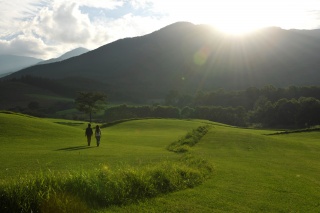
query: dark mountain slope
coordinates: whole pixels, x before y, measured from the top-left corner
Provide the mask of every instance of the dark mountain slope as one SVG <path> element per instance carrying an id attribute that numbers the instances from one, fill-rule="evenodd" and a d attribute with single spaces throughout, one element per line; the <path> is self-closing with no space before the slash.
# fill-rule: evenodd
<path id="1" fill-rule="evenodd" d="M 77 77 L 94 79 L 104 85 L 108 85 L 107 92 L 121 94 L 127 97 L 138 97 L 144 100 L 151 98 L 163 98 L 168 91 L 174 89 L 189 92 L 195 92 L 200 89 L 207 90 L 222 87 L 228 89 L 243 89 L 253 85 L 259 87 L 268 84 L 284 87 L 291 85 L 319 85 L 320 79 L 320 37 L 317 32 L 296 30 L 290 31 L 277 28 L 269 28 L 261 30 L 246 36 L 238 37 L 228 36 L 203 25 L 194 25 L 190 23 L 176 23 L 145 36 L 122 39 L 106 45 L 82 55 L 57 63 L 36 66 L 25 69 L 13 74 L 10 78 L 25 75 L 33 75 L 57 79 L 72 78 Z M 82 85 L 84 89 L 87 85 Z"/>

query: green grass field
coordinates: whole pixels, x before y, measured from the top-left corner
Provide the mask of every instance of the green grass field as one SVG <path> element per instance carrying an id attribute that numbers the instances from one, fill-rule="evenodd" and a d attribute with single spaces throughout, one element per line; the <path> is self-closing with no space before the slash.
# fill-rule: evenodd
<path id="1" fill-rule="evenodd" d="M 92 138 L 91 147 L 87 146 L 86 138 L 84 134 L 87 123 L 74 121 L 51 119 L 43 119 L 21 115 L 0 113 L 0 120 L 1 130 L 0 134 L 1 148 L 2 153 L 0 157 L 1 162 L 0 167 L 0 178 L 3 179 L 21 174 L 50 170 L 68 171 L 73 170 L 84 170 L 98 168 L 103 166 L 116 167 L 123 165 L 129 165 L 138 166 L 161 160 L 173 158 L 177 158 L 177 155 L 166 150 L 167 145 L 183 136 L 189 131 L 202 124 L 199 122 L 170 120 L 143 120 L 124 123 L 107 128 L 102 129 L 102 137 L 100 147 L 96 147 L 96 143 L 94 138 Z"/>
<path id="2" fill-rule="evenodd" d="M 115 171 L 127 168 L 133 168 L 137 170 L 163 162 L 177 162 L 182 155 L 166 150 L 168 145 L 184 136 L 193 129 L 206 124 L 212 125 L 209 132 L 194 146 L 190 150 L 188 154 L 208 161 L 214 165 L 214 171 L 210 177 L 199 185 L 169 193 L 160 194 L 154 197 L 123 205 L 114 205 L 107 208 L 95 208 L 94 212 L 320 212 L 320 132 L 297 133 L 278 135 L 267 135 L 275 131 L 236 128 L 211 122 L 196 120 L 153 119 L 130 121 L 102 129 L 103 134 L 100 147 L 95 147 L 94 139 L 91 147 L 87 147 L 84 133 L 87 123 L 66 120 L 48 119 L 42 119 L 23 115 L 0 113 L 0 138 L 1 148 L 0 181 L 5 184 L 26 174 L 44 173 L 55 171 L 62 173 L 67 173 L 71 171 L 92 171 L 105 168 Z"/>

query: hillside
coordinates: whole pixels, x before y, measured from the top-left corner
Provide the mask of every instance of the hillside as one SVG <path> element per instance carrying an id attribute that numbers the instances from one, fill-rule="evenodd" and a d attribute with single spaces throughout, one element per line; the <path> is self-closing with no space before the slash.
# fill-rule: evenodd
<path id="1" fill-rule="evenodd" d="M 33 117 L 22 114 L 18 114 L 0 111 L 0 125 L 2 129 L 0 133 L 0 145 L 3 153 L 0 157 L 3 163 L 0 165 L 0 169 L 5 172 L 0 174 L 0 180 L 31 172 L 38 172 L 42 169 L 49 169 L 63 171 L 83 169 L 91 170 L 99 167 L 103 164 L 115 166 L 122 162 L 122 163 L 134 165 L 148 164 L 152 161 L 156 162 L 160 159 L 174 159 L 179 156 L 166 150 L 165 147 L 169 144 L 183 136 L 189 131 L 203 124 L 198 121 L 186 121 L 170 119 L 155 119 L 127 122 L 106 128 L 102 128 L 101 146 L 97 148 L 94 136 L 89 148 L 84 133 L 88 123 L 80 121 L 49 119 Z M 140 158 L 144 158 L 145 162 L 140 162 Z M 8 161 L 9 155 L 12 160 Z M 9 172 L 5 168 L 10 168 Z M 91 127 L 95 127 L 94 123 Z"/>
<path id="2" fill-rule="evenodd" d="M 50 63 L 59 62 L 73 57 L 78 56 L 85 53 L 89 51 L 89 50 L 85 48 L 80 47 L 75 49 L 74 49 L 65 53 L 59 57 L 58 58 L 54 58 L 47 60 L 39 62 L 38 65 L 41 64 L 46 64 Z"/>
<path id="3" fill-rule="evenodd" d="M 13 55 L 0 55 L 0 77 L 2 77 L 2 75 L 11 73 L 19 70 L 36 64 L 43 60 L 37 58 L 21 56 Z"/>
<path id="4" fill-rule="evenodd" d="M 268 28 L 240 37 L 225 35 L 205 25 L 197 25 L 182 22 L 173 24 L 145 36 L 122 39 L 106 45 L 82 55 L 57 63 L 46 64 L 27 68 L 11 75 L 7 78 L 12 78 L 27 75 L 33 75 L 57 80 L 61 83 L 66 85 L 72 82 L 76 82 L 76 87 L 87 89 L 87 81 L 95 81 L 95 85 L 90 85 L 91 89 L 105 91 L 112 100 L 138 100 L 145 102 L 150 99 L 163 98 L 172 89 L 188 93 L 194 93 L 200 90 L 210 90 L 219 88 L 232 89 L 244 89 L 251 86 L 260 87 L 271 84 L 275 86 L 284 87 L 291 85 L 319 85 L 320 79 L 319 67 L 320 63 L 320 37 L 317 30 L 313 31 L 285 30 L 278 28 Z"/>

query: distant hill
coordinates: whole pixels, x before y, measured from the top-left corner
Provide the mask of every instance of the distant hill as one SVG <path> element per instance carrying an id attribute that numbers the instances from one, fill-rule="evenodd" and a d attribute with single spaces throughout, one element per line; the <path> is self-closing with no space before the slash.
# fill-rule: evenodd
<path id="1" fill-rule="evenodd" d="M 54 58 L 47 60 L 39 62 L 38 64 L 46 64 L 50 63 L 59 62 L 73 57 L 78 56 L 85 53 L 89 51 L 89 50 L 85 48 L 80 47 L 75 49 L 74 49 L 64 54 L 57 58 Z"/>
<path id="2" fill-rule="evenodd" d="M 2 77 L 2 75 L 5 75 L 19 70 L 36 64 L 43 60 L 37 58 L 21 56 L 13 55 L 0 55 L 0 77 Z"/>
<path id="3" fill-rule="evenodd" d="M 28 75 L 38 76 L 55 80 L 76 90 L 97 90 L 106 92 L 112 100 L 139 100 L 143 102 L 152 99 L 164 98 L 169 90 L 177 90 L 183 93 L 194 93 L 200 90 L 210 90 L 219 88 L 232 89 L 244 89 L 251 86 L 260 87 L 270 84 L 279 87 L 285 87 L 291 85 L 320 85 L 320 37 L 319 30 L 285 30 L 278 28 L 268 28 L 240 37 L 232 36 L 221 33 L 206 25 L 196 25 L 185 22 L 180 22 L 168 26 L 145 36 L 121 39 L 81 55 L 57 63 L 45 64 L 27 68 L 6 77 L 6 79 Z M 87 83 L 92 81 L 96 82 L 93 84 Z"/>

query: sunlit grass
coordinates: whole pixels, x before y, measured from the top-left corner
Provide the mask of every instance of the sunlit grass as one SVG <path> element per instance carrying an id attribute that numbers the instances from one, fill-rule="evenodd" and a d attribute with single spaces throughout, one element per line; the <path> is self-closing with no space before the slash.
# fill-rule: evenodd
<path id="1" fill-rule="evenodd" d="M 11 115 L 0 113 L 0 125 L 3 130 L 0 134 L 1 152 L 0 178 L 2 186 L 0 192 L 4 194 L 8 193 L 21 203 L 27 203 L 54 211 L 85 212 L 164 212 L 318 212 L 320 205 L 320 146 L 319 141 L 320 135 L 319 131 L 274 135 L 269 135 L 277 131 L 245 129 L 237 128 L 210 122 L 199 121 L 187 121 L 164 119 L 137 120 L 122 123 L 102 129 L 103 135 L 101 147 L 87 147 L 84 135 L 85 122 L 74 123 L 68 120 L 42 119 L 21 115 Z M 188 148 L 187 158 L 181 158 L 182 154 L 177 154 L 166 149 L 171 143 L 187 137 L 198 126 L 211 125 L 210 129 L 192 148 Z M 7 196 L 1 198 L 3 203 L 10 203 Z M 88 194 L 93 200 L 84 201 Z M 25 198 L 36 202 L 24 202 Z M 55 192 L 55 196 L 47 192 Z"/>
<path id="2" fill-rule="evenodd" d="M 85 171 L 65 173 L 39 173 L 35 175 L 31 175 L 23 176 L 0 183 L 0 211 L 6 212 L 87 212 L 91 209 L 106 207 L 113 205 L 121 205 L 128 204 L 154 197 L 163 194 L 196 186 L 201 183 L 211 175 L 212 170 L 212 166 L 202 159 L 197 159 L 186 155 L 182 160 L 171 162 L 166 161 L 140 168 L 126 167 L 114 171 L 109 169 L 105 166 L 98 170 L 89 172 Z"/>
<path id="3" fill-rule="evenodd" d="M 92 146 L 88 147 L 84 133 L 87 123 L 60 119 L 43 119 L 27 116 L 15 114 L 8 114 L 0 113 L 0 123 L 1 127 L 0 136 L 1 153 L 0 158 L 1 162 L 0 167 L 0 179 L 12 177 L 26 173 L 33 173 L 38 171 L 55 170 L 59 171 L 82 170 L 91 170 L 105 164 L 113 168 L 123 164 L 126 164 L 139 167 L 141 165 L 157 162 L 161 159 L 165 160 L 178 158 L 175 154 L 167 151 L 166 146 L 183 136 L 189 131 L 201 125 L 201 122 L 157 119 L 135 121 L 122 123 L 118 125 L 106 128 L 102 128 L 102 135 L 100 148 L 95 146 L 95 139 L 92 137 Z M 91 126 L 95 127 L 95 123 Z"/>
<path id="4" fill-rule="evenodd" d="M 100 212 L 224 212 L 318 212 L 320 207 L 320 154 L 319 132 L 305 133 L 297 133 L 285 135 L 267 136 L 271 131 L 234 128 L 219 126 L 215 125 L 191 150 L 193 155 L 202 157 L 212 162 L 214 166 L 214 175 L 202 184 L 194 188 L 168 194 L 142 203 L 121 207 L 113 207 Z"/>

